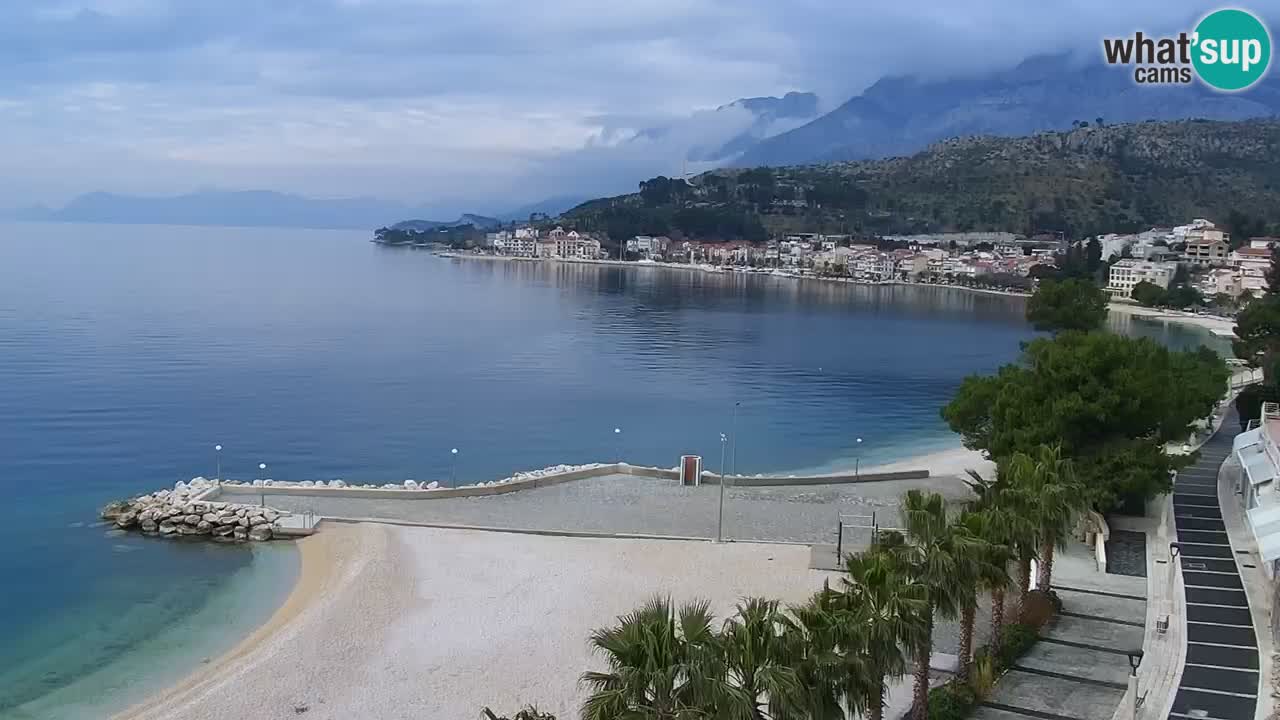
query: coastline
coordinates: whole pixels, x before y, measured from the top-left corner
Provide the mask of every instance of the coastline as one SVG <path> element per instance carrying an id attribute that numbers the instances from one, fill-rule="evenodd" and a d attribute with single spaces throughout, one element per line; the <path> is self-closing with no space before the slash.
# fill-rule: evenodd
<path id="1" fill-rule="evenodd" d="M 723 619 L 741 598 L 758 594 L 798 603 L 819 587 L 828 574 L 808 569 L 809 549 L 803 545 L 534 537 L 492 532 L 326 522 L 308 551 L 321 574 L 307 573 L 313 590 L 236 649 L 181 685 L 118 717 L 142 720 L 220 720 L 228 716 L 283 720 L 305 714 L 311 717 L 444 718 L 476 716 L 485 705 L 504 715 L 530 703 L 563 717 L 574 717 L 587 691 L 578 682 L 579 673 L 602 662 L 587 643 L 590 630 L 608 624 L 654 593 L 669 594 L 676 603 L 704 597 Z"/>
<path id="2" fill-rule="evenodd" d="M 267 643 L 281 641 L 290 636 L 297 624 L 325 594 L 343 585 L 346 577 L 355 572 L 362 550 L 378 553 L 378 534 L 361 527 L 346 528 L 340 527 L 296 541 L 301 563 L 296 583 L 283 603 L 267 621 L 237 643 L 231 650 L 206 664 L 176 684 L 111 717 L 112 720 L 160 720 L 182 715 L 179 708 L 209 698 L 210 694 L 255 665 L 252 660 Z"/>
<path id="3" fill-rule="evenodd" d="M 1113 301 L 1108 304 L 1109 311 L 1116 314 L 1140 317 L 1204 329 L 1216 336 L 1230 339 L 1235 337 L 1234 329 L 1236 321 L 1215 316 L 1199 315 L 1177 311 L 1156 309 L 1128 303 L 1122 303 Z"/>
<path id="4" fill-rule="evenodd" d="M 797 280 L 872 286 L 899 286 L 941 288 L 969 293 L 1028 299 L 1029 293 L 982 288 L 975 288 L 954 284 L 939 284 L 908 282 L 897 280 L 869 282 L 850 279 L 803 275 L 785 272 L 749 272 L 737 270 L 726 270 L 718 266 L 677 263 L 644 262 L 595 259 L 528 258 L 457 252 L 434 252 L 437 257 L 452 259 L 539 263 L 546 262 L 575 265 L 598 265 L 633 268 L 657 268 L 731 275 L 759 276 Z M 1229 339 L 1234 337 L 1234 321 L 1218 317 L 1144 307 L 1134 304 L 1112 301 L 1108 303 L 1108 310 L 1118 315 L 1134 316 L 1207 330 L 1216 336 Z"/>
<path id="5" fill-rule="evenodd" d="M 426 562 L 471 552 L 470 545 L 484 547 L 490 554 L 523 553 L 530 542 L 572 544 L 573 552 L 597 556 L 611 553 L 606 546 L 616 542 L 630 554 L 670 544 L 691 576 L 683 586 L 659 572 L 660 589 L 678 598 L 695 590 L 699 597 L 707 594 L 707 586 L 686 554 L 689 548 L 737 548 L 731 552 L 743 556 L 733 567 L 769 569 L 771 559 L 784 552 L 796 555 L 786 563 L 791 583 L 818 573 L 807 570 L 808 548 L 739 542 L 723 545 L 669 541 L 585 540 L 527 537 L 498 533 L 401 528 L 377 523 L 349 524 L 329 521 L 314 535 L 296 542 L 301 564 L 294 589 L 267 621 L 226 652 L 172 686 L 113 716 L 111 720 L 163 720 L 173 717 L 212 720 L 241 712 L 234 709 L 241 697 L 272 693 L 277 704 L 266 712 L 259 699 L 243 707 L 255 717 L 292 717 L 302 705 L 317 709 L 308 697 L 331 685 L 316 678 L 333 672 L 333 683 L 350 682 L 365 675 L 360 663 L 386 663 L 388 654 L 398 657 L 412 637 L 394 631 L 397 620 L 423 608 L 414 593 L 438 592 L 439 586 L 422 580 Z M 523 703 L 557 702 L 562 711 L 573 710 L 581 699 L 572 681 L 555 698 L 534 694 L 548 677 L 506 688 L 477 677 L 468 680 L 474 702 L 480 701 L 479 683 L 495 711 L 510 712 Z M 936 476 L 962 476 L 970 468 L 986 473 L 992 465 L 974 451 L 954 446 L 863 469 L 870 472 L 928 468 Z M 489 636 L 506 633 L 503 617 L 484 627 L 462 623 L 478 637 L 452 649 L 467 656 L 500 651 Z M 770 579 L 748 573 L 744 578 L 724 579 L 725 596 L 715 598 L 718 612 L 727 614 L 738 597 Z M 436 550 L 406 548 L 403 536 L 418 533 L 455 534 L 469 546 L 427 544 Z M 546 594 L 551 586 L 508 587 L 495 577 L 473 592 L 489 592 L 496 603 L 522 591 Z M 402 717 L 412 708 L 435 710 L 450 686 L 440 686 L 443 695 L 406 701 L 400 709 L 384 708 L 379 717 Z M 562 654 L 586 650 L 586 626 L 564 637 L 576 647 L 556 650 Z M 411 677 L 401 677 L 395 687 L 400 695 L 420 689 Z M 603 623 L 630 608 L 620 603 L 595 619 Z M 281 694 L 292 681 L 297 699 L 284 703 Z M 430 670 L 451 675 L 459 672 L 436 664 Z M 438 630 L 455 635 L 464 631 L 440 626 Z M 326 710 L 334 711 L 333 698 L 325 698 Z M 571 572 L 556 562 L 555 573 Z M 480 711 L 478 706 L 465 708 L 468 714 Z M 451 603 L 460 614 L 468 608 Z M 427 605 L 447 602 L 439 597 Z M 585 664 L 570 673 L 572 680 Z M 777 596 L 783 588 L 769 588 Z"/>

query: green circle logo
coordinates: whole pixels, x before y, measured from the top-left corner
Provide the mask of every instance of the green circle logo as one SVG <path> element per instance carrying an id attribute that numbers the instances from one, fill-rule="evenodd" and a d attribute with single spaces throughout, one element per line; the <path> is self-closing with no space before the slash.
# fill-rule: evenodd
<path id="1" fill-rule="evenodd" d="M 1208 15 L 1196 26 L 1192 62 L 1199 76 L 1208 85 L 1221 91 L 1238 91 L 1252 86 L 1266 73 L 1271 55 L 1271 38 L 1265 25 L 1249 12 L 1236 9 L 1222 9 Z"/>

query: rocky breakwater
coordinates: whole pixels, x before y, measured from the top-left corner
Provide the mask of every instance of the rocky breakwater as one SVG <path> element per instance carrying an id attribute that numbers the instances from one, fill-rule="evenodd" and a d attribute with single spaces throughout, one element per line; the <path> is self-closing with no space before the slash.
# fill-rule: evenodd
<path id="1" fill-rule="evenodd" d="M 274 534 L 273 525 L 285 513 L 268 507 L 202 500 L 197 499 L 214 485 L 198 477 L 190 483 L 177 483 L 174 490 L 163 490 L 124 501 L 112 502 L 102 509 L 101 516 L 122 529 L 139 531 L 144 534 L 165 537 L 194 537 L 229 543 L 272 540 Z"/>

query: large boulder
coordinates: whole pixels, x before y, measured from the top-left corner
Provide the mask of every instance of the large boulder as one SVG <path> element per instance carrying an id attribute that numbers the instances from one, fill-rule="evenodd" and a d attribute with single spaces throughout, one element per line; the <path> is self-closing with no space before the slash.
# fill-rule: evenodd
<path id="1" fill-rule="evenodd" d="M 268 525 L 258 525 L 249 529 L 248 534 L 248 539 L 252 541 L 269 541 L 272 537 L 272 528 Z"/>
<path id="2" fill-rule="evenodd" d="M 117 518 L 122 514 L 130 509 L 131 503 L 127 501 L 114 501 L 103 507 L 100 512 L 101 518 L 107 520 L 113 520 Z"/>
<path id="3" fill-rule="evenodd" d="M 194 526 L 201 522 L 202 520 L 201 516 L 196 514 L 188 514 L 183 517 L 183 521 L 185 524 Z"/>
<path id="4" fill-rule="evenodd" d="M 248 518 L 249 524 L 252 528 L 253 527 L 270 524 L 266 517 L 260 515 Z"/>
<path id="5" fill-rule="evenodd" d="M 178 526 L 171 522 L 165 521 L 159 524 L 158 530 L 161 535 L 172 535 L 178 531 Z"/>
<path id="6" fill-rule="evenodd" d="M 177 526 L 177 530 L 180 535 L 189 536 L 198 534 L 198 531 L 195 526 L 185 524 Z"/>
<path id="7" fill-rule="evenodd" d="M 211 512 L 205 512 L 201 517 L 202 520 L 211 524 L 217 524 L 219 516 L 217 513 Z"/>
<path id="8" fill-rule="evenodd" d="M 156 533 L 158 529 L 158 524 L 152 519 L 148 519 L 140 522 L 140 527 L 142 532 L 150 534 Z"/>
<path id="9" fill-rule="evenodd" d="M 221 525 L 213 529 L 212 534 L 216 537 L 227 537 L 232 536 L 236 528 L 231 525 Z"/>
<path id="10" fill-rule="evenodd" d="M 249 531 L 247 527 L 237 527 L 233 529 L 233 536 L 236 540 L 241 541 L 247 540 Z"/>
<path id="11" fill-rule="evenodd" d="M 206 534 L 210 533 L 213 527 L 212 523 L 202 520 L 196 525 L 196 527 L 198 534 Z"/>
<path id="12" fill-rule="evenodd" d="M 118 527 L 128 529 L 137 523 L 137 513 L 131 509 L 117 516 L 115 523 Z"/>

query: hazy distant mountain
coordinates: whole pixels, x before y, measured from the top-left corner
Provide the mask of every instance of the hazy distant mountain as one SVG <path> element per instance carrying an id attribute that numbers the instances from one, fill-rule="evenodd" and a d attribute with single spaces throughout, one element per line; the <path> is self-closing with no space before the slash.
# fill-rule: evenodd
<path id="1" fill-rule="evenodd" d="M 817 117 L 819 113 L 819 97 L 812 93 L 789 92 L 783 97 L 757 97 L 740 99 L 716 109 L 718 113 L 737 108 L 751 112 L 754 120 L 748 128 L 718 147 L 712 148 L 694 148 L 690 153 L 690 160 L 715 162 L 730 159 L 747 151 L 765 139 L 778 135 Z"/>
<path id="2" fill-rule="evenodd" d="M 765 139 L 799 126 L 819 115 L 819 98 L 813 93 L 790 92 L 782 97 L 764 97 L 742 98 L 708 111 L 701 111 L 669 124 L 647 128 L 637 132 L 632 142 L 639 143 L 688 142 L 686 159 L 692 162 L 715 163 L 730 160 Z"/>
<path id="3" fill-rule="evenodd" d="M 945 138 L 972 135 L 1019 136 L 1041 131 L 1071 129 L 1073 121 L 1118 123 L 1195 118 L 1233 120 L 1273 116 L 1280 112 L 1280 77 L 1274 74 L 1259 86 L 1239 94 L 1216 93 L 1199 85 L 1160 87 L 1135 85 L 1128 70 L 1075 61 L 1068 54 L 1029 58 L 1013 69 L 965 78 L 927 82 L 915 77 L 886 77 L 836 109 L 800 127 L 756 143 L 733 163 L 739 167 L 791 165 L 909 155 Z"/>
<path id="4" fill-rule="evenodd" d="M 162 197 L 143 197 L 100 192 L 81 195 L 60 209 L 29 208 L 12 213 L 16 219 L 34 221 L 225 226 L 255 226 L 342 229 L 370 229 L 383 226 L 405 217 L 431 215 L 431 210 L 371 198 L 315 199 L 267 191 L 202 191 L 178 196 Z"/>
<path id="5" fill-rule="evenodd" d="M 589 199 L 589 196 L 581 195 L 564 195 L 549 198 L 498 214 L 498 218 L 504 221 L 527 221 L 532 214 L 544 214 L 550 217 L 555 217 Z"/>
<path id="6" fill-rule="evenodd" d="M 468 213 L 460 216 L 458 220 L 447 222 L 424 220 L 409 220 L 396 223 L 390 227 L 395 230 L 409 230 L 419 232 L 423 232 L 445 227 L 460 227 L 468 224 L 479 230 L 492 230 L 502 225 L 502 221 L 496 218 L 477 215 Z"/>

